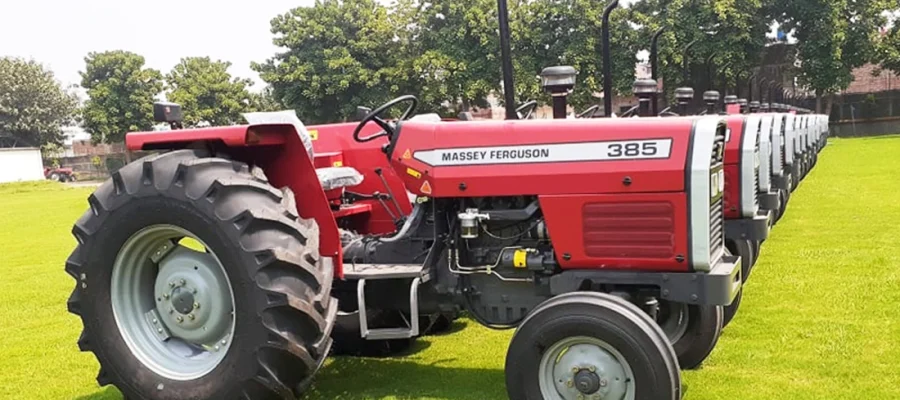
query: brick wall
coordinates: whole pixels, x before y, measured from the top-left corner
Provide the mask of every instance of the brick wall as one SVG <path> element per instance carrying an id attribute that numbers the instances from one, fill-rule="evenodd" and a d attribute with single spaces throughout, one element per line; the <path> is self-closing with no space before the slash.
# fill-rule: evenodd
<path id="1" fill-rule="evenodd" d="M 841 93 L 847 94 L 865 94 L 896 90 L 900 89 L 900 77 L 892 72 L 887 70 L 878 71 L 878 67 L 872 64 L 868 64 L 864 66 L 856 69 L 852 72 L 855 79 L 846 90 Z M 874 72 L 881 72 L 874 76 Z"/>

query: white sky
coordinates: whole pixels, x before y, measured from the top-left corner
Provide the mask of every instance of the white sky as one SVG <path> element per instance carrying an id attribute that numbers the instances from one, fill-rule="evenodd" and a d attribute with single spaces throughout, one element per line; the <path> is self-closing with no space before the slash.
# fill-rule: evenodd
<path id="1" fill-rule="evenodd" d="M 80 83 L 78 72 L 84 70 L 84 58 L 89 51 L 122 50 L 132 51 L 145 56 L 148 66 L 166 73 L 184 56 L 206 56 L 232 62 L 231 73 L 236 76 L 251 78 L 258 82 L 253 89 L 260 90 L 263 86 L 257 74 L 250 69 L 250 61 L 263 61 L 279 51 L 272 43 L 273 36 L 270 32 L 270 19 L 295 7 L 312 5 L 314 0 L 259 0 L 253 1 L 199 0 L 163 1 L 129 0 L 0 0 L 0 56 L 15 56 L 34 59 L 48 66 L 65 85 Z"/>

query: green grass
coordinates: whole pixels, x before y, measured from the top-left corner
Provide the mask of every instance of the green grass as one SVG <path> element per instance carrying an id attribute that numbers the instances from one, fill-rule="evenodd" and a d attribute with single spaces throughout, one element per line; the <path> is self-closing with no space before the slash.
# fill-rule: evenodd
<path id="1" fill-rule="evenodd" d="M 772 232 L 745 292 L 742 309 L 702 369 L 683 373 L 688 399 L 900 399 L 900 345 L 900 318 L 895 310 L 900 302 L 900 227 L 900 136 L 866 139 L 832 140 L 817 166 L 793 195 L 787 215 Z M 92 355 L 79 352 L 75 343 L 80 330 L 80 320 L 66 312 L 65 302 L 75 282 L 62 271 L 64 262 L 75 243 L 70 234 L 71 225 L 85 209 L 89 189 L 67 189 L 55 183 L 0 185 L 0 368 L 0 399 L 120 398 L 115 388 L 98 388 L 94 380 L 98 366 Z M 480 400 L 505 398 L 503 364 L 511 331 L 491 331 L 464 320 L 455 333 L 419 340 L 413 353 L 394 359 L 331 359 L 318 377 L 309 399 L 421 399 Z"/>

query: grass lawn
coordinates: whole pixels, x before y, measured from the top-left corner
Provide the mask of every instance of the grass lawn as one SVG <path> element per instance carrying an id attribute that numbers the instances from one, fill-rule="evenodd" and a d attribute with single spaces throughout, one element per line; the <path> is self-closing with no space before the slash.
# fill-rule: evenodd
<path id="1" fill-rule="evenodd" d="M 687 399 L 900 399 L 900 319 L 894 305 L 900 303 L 900 177 L 900 136 L 877 138 L 832 140 L 815 169 L 792 196 L 788 212 L 763 247 L 761 258 L 746 289 L 741 310 L 702 369 L 683 373 Z M 79 352 L 75 344 L 82 325 L 76 317 L 67 313 L 65 302 L 75 282 L 63 271 L 64 262 L 75 243 L 70 233 L 71 225 L 86 208 L 89 189 L 72 189 L 53 183 L 0 185 L 0 380 L 0 399 L 120 398 L 116 389 L 98 387 L 94 379 L 98 368 L 92 354 Z M 503 364 L 511 331 L 493 331 L 464 320 L 452 334 L 421 339 L 412 353 L 395 359 L 331 359 L 318 377 L 309 399 L 423 399 L 478 400 L 505 398 Z"/>

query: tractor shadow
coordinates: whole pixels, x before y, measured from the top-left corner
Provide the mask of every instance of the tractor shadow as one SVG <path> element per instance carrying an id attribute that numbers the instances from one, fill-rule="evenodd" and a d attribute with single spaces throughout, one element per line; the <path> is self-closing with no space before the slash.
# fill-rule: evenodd
<path id="1" fill-rule="evenodd" d="M 115 388 L 111 386 L 107 386 L 109 387 L 99 388 L 97 392 L 87 395 L 85 395 L 75 398 L 77 400 L 116 400 L 123 399 L 123 395 Z"/>
<path id="2" fill-rule="evenodd" d="M 504 371 L 500 369 L 482 369 L 447 367 L 440 365 L 449 360 L 440 360 L 427 364 L 399 359 L 336 357 L 333 361 L 319 372 L 311 389 L 302 399 L 307 400 L 344 399 L 382 399 L 386 398 L 407 399 L 425 398 L 447 400 L 485 400 L 506 398 Z"/>

